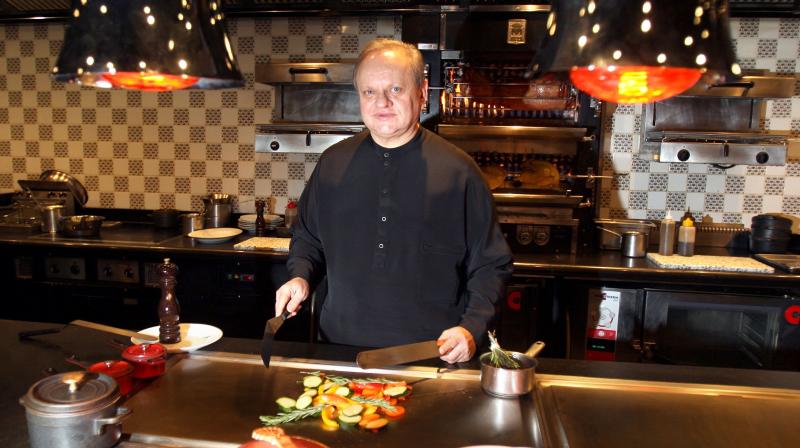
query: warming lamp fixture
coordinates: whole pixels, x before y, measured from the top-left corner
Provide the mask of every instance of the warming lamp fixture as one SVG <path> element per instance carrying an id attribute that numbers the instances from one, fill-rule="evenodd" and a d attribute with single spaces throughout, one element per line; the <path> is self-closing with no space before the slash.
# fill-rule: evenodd
<path id="1" fill-rule="evenodd" d="M 667 99 L 686 91 L 703 77 L 710 82 L 734 81 L 741 73 L 741 68 L 736 63 L 730 39 L 726 0 L 554 0 L 546 25 L 546 37 L 533 63 L 533 72 L 568 72 L 571 80 L 577 88 L 596 98 L 613 103 L 645 103 Z"/>
<path id="2" fill-rule="evenodd" d="M 66 29 L 64 43 L 52 74 L 56 80 L 101 88 L 116 88 L 161 91 L 181 89 L 207 89 L 240 87 L 244 85 L 225 28 L 219 0 L 74 0 L 71 12 L 72 18 Z"/>

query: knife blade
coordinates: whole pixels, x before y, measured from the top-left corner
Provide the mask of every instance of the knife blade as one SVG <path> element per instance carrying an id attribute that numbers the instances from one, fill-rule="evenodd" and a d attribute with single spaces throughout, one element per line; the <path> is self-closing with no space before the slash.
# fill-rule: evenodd
<path id="1" fill-rule="evenodd" d="M 440 356 L 438 343 L 435 339 L 428 341 L 395 346 L 372 350 L 363 351 L 357 354 L 356 363 L 360 368 L 365 369 L 402 364 L 410 362 L 433 358 Z"/>
<path id="2" fill-rule="evenodd" d="M 280 315 L 268 320 L 266 324 L 261 346 L 261 355 L 262 361 L 265 367 L 269 367 L 273 344 L 275 335 L 289 316 L 289 311 L 285 311 Z"/>
<path id="3" fill-rule="evenodd" d="M 69 325 L 79 326 L 105 332 L 124 336 L 137 338 L 143 340 L 153 342 L 158 342 L 159 337 L 129 330 L 122 329 L 97 323 L 80 320 L 73 320 Z"/>

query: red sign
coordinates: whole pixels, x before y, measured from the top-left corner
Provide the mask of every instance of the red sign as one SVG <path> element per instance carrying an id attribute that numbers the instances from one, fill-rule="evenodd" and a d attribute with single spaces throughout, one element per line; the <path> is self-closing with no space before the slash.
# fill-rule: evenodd
<path id="1" fill-rule="evenodd" d="M 511 310 L 518 311 L 521 309 L 521 303 L 522 299 L 521 294 L 523 293 L 519 290 L 515 290 L 508 293 L 506 299 L 507 305 Z"/>

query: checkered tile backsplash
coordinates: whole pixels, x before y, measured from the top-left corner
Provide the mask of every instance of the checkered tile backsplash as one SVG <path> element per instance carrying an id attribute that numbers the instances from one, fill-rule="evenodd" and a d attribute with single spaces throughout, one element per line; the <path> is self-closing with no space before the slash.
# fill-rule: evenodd
<path id="1" fill-rule="evenodd" d="M 725 170 L 703 164 L 661 163 L 639 158 L 639 146 L 642 106 L 625 105 L 617 107 L 613 114 L 606 115 L 606 138 L 601 166 L 602 174 L 615 176 L 613 180 L 605 179 L 600 192 L 598 216 L 606 218 L 662 219 L 670 209 L 674 217 L 680 217 L 687 208 L 697 216 L 709 215 L 715 222 L 744 223 L 748 228 L 753 216 L 763 213 L 779 212 L 800 215 L 800 154 L 790 149 L 788 163 L 784 166 L 759 167 L 755 166 L 738 166 Z M 739 63 L 745 69 L 761 69 L 794 75 L 800 71 L 800 19 L 764 19 L 731 19 L 731 32 Z M 767 101 L 765 128 L 785 132 L 795 138 L 800 137 L 800 80 L 793 98 Z"/>
<path id="2" fill-rule="evenodd" d="M 255 198 L 269 199 L 275 210 L 282 211 L 288 199 L 298 197 L 319 156 L 311 155 L 254 153 L 254 125 L 271 121 L 274 95 L 272 87 L 254 83 L 255 62 L 354 59 L 363 45 L 374 37 L 400 37 L 401 17 L 378 17 L 231 19 L 226 23 L 246 84 L 243 89 L 162 93 L 84 88 L 51 82 L 50 70 L 60 50 L 64 24 L 0 24 L 0 190 L 16 189 L 18 179 L 35 178 L 46 169 L 66 170 L 83 182 L 89 191 L 89 207 L 154 209 L 169 207 L 200 210 L 202 196 L 219 191 L 236 195 L 238 212 L 253 213 Z M 684 211 L 687 207 L 717 221 L 749 224 L 751 216 L 769 211 L 800 214 L 800 161 L 795 154 L 785 167 L 735 167 L 726 171 L 708 165 L 656 163 L 638 158 L 641 106 L 620 106 L 607 119 L 602 171 L 616 177 L 602 183 L 598 210 L 600 217 L 661 219 L 667 210 Z M 788 73 L 799 72 L 800 19 L 732 19 L 732 34 L 741 66 L 746 67 Z M 800 136 L 800 89 L 796 97 L 768 102 L 766 128 L 791 131 L 793 136 Z"/>
<path id="3" fill-rule="evenodd" d="M 269 123 L 272 118 L 274 91 L 270 86 L 254 83 L 255 63 L 273 61 L 333 61 L 355 59 L 363 46 L 375 37 L 400 37 L 401 17 L 375 17 L 334 17 L 320 18 L 228 19 L 227 27 L 246 85 L 242 89 L 182 91 L 162 93 L 85 88 L 53 82 L 49 76 L 63 41 L 64 23 L 20 24 L 0 24 L 0 191 L 15 190 L 19 179 L 37 178 L 43 170 L 56 169 L 68 172 L 83 182 L 89 193 L 89 207 L 150 209 L 167 208 L 201 210 L 203 195 L 219 192 L 235 195 L 237 212 L 254 213 L 254 199 L 269 199 L 275 211 L 282 212 L 289 198 L 298 198 L 318 159 L 318 155 L 254 153 L 255 124 Z"/>

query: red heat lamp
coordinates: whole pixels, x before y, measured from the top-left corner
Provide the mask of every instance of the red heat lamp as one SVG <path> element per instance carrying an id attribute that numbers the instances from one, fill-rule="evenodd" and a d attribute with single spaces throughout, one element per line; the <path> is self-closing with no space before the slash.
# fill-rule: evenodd
<path id="1" fill-rule="evenodd" d="M 736 79 L 742 72 L 735 62 L 727 18 L 727 2 L 720 0 L 709 0 L 701 2 L 694 0 L 647 0 L 641 1 L 619 0 L 555 0 L 546 24 L 547 36 L 532 65 L 535 74 L 550 72 L 568 72 L 575 87 L 598 99 L 615 103 L 645 103 L 663 100 L 685 92 L 704 77 L 711 83 Z"/>
<path id="2" fill-rule="evenodd" d="M 663 100 L 679 94 L 692 87 L 701 77 L 703 72 L 698 69 L 671 67 L 633 66 L 612 67 L 605 68 L 595 68 L 583 67 L 570 69 L 570 80 L 578 89 L 585 92 L 594 97 L 608 102 L 619 103 L 645 103 Z"/>
<path id="3" fill-rule="evenodd" d="M 171 1 L 151 1 L 107 0 L 102 2 L 92 1 L 74 2 L 71 21 L 66 28 L 64 42 L 57 62 L 53 69 L 53 75 L 56 80 L 103 88 L 115 88 L 160 91 L 241 87 L 244 81 L 238 69 L 225 28 L 219 0 Z"/>

